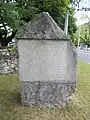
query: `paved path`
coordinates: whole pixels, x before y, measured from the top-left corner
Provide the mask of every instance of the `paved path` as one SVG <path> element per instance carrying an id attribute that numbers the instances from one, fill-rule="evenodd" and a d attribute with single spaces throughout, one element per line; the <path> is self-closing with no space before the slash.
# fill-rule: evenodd
<path id="1" fill-rule="evenodd" d="M 78 59 L 83 61 L 88 64 L 90 64 L 90 51 L 81 50 L 77 50 L 78 54 Z"/>

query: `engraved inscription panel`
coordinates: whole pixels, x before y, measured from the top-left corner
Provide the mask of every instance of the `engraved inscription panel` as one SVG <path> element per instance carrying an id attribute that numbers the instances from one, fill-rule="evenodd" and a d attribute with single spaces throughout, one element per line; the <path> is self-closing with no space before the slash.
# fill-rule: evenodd
<path id="1" fill-rule="evenodd" d="M 66 50 L 66 41 L 58 41 L 42 40 L 20 40 L 18 41 L 19 57 L 19 76 L 21 81 L 64 81 L 65 79 L 66 69 L 67 65 Z"/>

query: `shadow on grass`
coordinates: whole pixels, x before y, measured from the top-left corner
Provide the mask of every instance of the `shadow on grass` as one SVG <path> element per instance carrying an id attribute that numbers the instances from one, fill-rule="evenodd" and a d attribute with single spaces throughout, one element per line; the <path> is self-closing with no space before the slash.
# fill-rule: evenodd
<path id="1" fill-rule="evenodd" d="M 21 105 L 21 101 L 20 94 L 21 93 L 18 92 L 14 93 L 14 94 L 9 96 L 9 99 L 8 99 L 11 104 L 15 104 L 16 106 L 16 104 Z"/>

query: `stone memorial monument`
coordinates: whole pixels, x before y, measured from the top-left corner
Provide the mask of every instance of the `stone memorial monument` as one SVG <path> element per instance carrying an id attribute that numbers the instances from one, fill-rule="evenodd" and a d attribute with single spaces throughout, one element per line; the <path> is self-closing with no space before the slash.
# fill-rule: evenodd
<path id="1" fill-rule="evenodd" d="M 66 104 L 69 96 L 71 96 L 74 91 L 75 91 L 76 83 L 76 66 L 77 58 L 76 60 L 77 55 L 75 49 L 70 40 L 52 18 L 47 12 L 44 12 L 40 14 L 32 21 L 23 26 L 18 32 L 16 36 L 17 42 L 18 51 L 19 59 L 19 75 L 20 87 L 21 99 L 22 105 L 31 106 L 36 105 L 34 106 L 47 107 L 59 107 Z"/>

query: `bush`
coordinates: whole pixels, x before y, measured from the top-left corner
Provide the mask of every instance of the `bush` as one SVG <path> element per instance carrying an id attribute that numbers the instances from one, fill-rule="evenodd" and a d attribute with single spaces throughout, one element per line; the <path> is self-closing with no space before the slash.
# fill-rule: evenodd
<path id="1" fill-rule="evenodd" d="M 9 52 L 16 52 L 17 51 L 17 47 L 15 46 L 8 46 L 7 49 Z"/>

